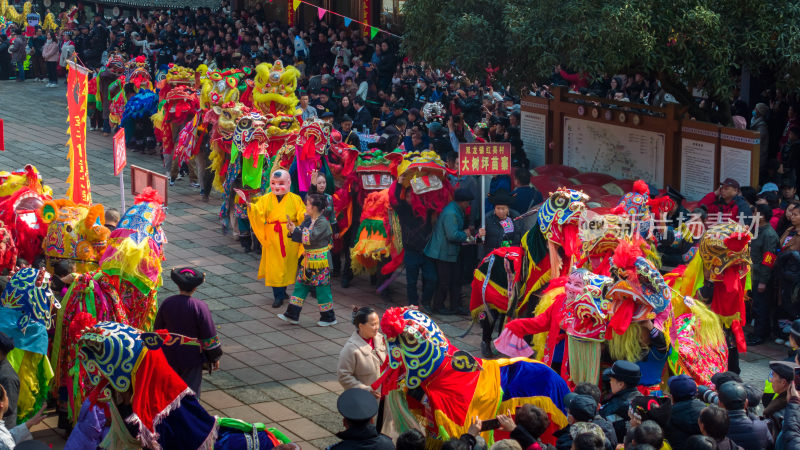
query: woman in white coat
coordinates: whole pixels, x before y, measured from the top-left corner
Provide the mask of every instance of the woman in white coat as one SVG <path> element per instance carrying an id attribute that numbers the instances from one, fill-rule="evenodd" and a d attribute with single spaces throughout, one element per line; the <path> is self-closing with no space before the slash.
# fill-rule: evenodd
<path id="1" fill-rule="evenodd" d="M 394 439 L 397 435 L 392 422 L 380 393 L 370 386 L 380 377 L 381 368 L 387 357 L 387 348 L 385 336 L 380 333 L 380 318 L 377 312 L 371 307 L 353 308 L 353 320 L 356 330 L 348 340 L 340 352 L 338 367 L 338 380 L 344 389 L 359 388 L 367 390 L 380 400 L 379 414 L 376 420 L 376 426 L 379 431 Z"/>
<path id="2" fill-rule="evenodd" d="M 348 340 L 340 352 L 338 366 L 338 380 L 344 389 L 359 388 L 371 391 L 378 399 L 381 395 L 369 386 L 376 381 L 380 375 L 381 367 L 387 356 L 387 350 L 385 338 L 380 332 L 380 317 L 372 307 L 363 307 L 353 310 L 353 320 L 356 330 Z"/>

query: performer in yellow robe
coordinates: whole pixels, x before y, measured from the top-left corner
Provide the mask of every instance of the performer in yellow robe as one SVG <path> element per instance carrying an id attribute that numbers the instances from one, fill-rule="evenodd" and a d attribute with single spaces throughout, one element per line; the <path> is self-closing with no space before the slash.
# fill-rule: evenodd
<path id="1" fill-rule="evenodd" d="M 302 245 L 288 238 L 287 220 L 297 223 L 303 223 L 306 210 L 305 205 L 300 196 L 289 192 L 291 181 L 288 171 L 276 170 L 270 180 L 271 192 L 257 199 L 255 203 L 248 204 L 248 215 L 253 232 L 261 244 L 262 252 L 258 275 L 259 278 L 264 278 L 266 286 L 272 287 L 274 296 L 273 308 L 279 308 L 288 297 L 286 287 L 295 283 L 299 257 L 303 251 Z"/>

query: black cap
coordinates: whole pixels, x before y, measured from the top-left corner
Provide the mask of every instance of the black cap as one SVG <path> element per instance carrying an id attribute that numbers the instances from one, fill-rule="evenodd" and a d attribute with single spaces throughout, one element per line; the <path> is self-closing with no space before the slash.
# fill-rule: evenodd
<path id="1" fill-rule="evenodd" d="M 613 363 L 611 368 L 605 370 L 603 373 L 603 378 L 613 378 L 626 383 L 629 385 L 638 385 L 641 378 L 641 371 L 639 366 L 629 361 L 619 360 Z"/>
<path id="2" fill-rule="evenodd" d="M 736 188 L 734 189 L 739 189 L 740 185 L 738 181 L 737 181 L 732 178 L 729 177 L 724 180 L 723 179 L 722 185 L 725 186 L 730 186 Z"/>
<path id="3" fill-rule="evenodd" d="M 344 114 L 341 119 L 340 122 L 351 122 L 353 121 L 351 117 L 349 115 L 345 114 Z"/>
<path id="4" fill-rule="evenodd" d="M 329 88 L 325 87 L 323 87 L 319 89 L 319 94 L 322 94 L 330 96 L 331 92 Z"/>
<path id="5" fill-rule="evenodd" d="M 334 116 L 334 114 L 332 112 L 328 111 L 324 112 L 318 117 L 323 118 L 335 117 Z"/>
<path id="6" fill-rule="evenodd" d="M 712 375 L 711 379 L 711 383 L 718 388 L 723 384 L 729 381 L 735 381 L 740 383 L 744 383 L 743 382 L 740 376 L 734 372 L 728 371 Z"/>
<path id="7" fill-rule="evenodd" d="M 337 408 L 340 414 L 346 419 L 356 421 L 362 421 L 367 420 L 377 415 L 378 411 L 378 404 L 376 399 L 369 391 L 358 388 L 352 388 L 344 391 L 339 397 L 337 401 Z"/>
<path id="8" fill-rule="evenodd" d="M 719 400 L 727 410 L 740 410 L 745 409 L 745 405 L 747 397 L 747 393 L 743 384 L 735 381 L 728 381 L 721 385 L 717 390 Z"/>
<path id="9" fill-rule="evenodd" d="M 473 201 L 474 197 L 473 193 L 469 190 L 465 188 L 458 188 L 455 192 L 454 197 L 455 202 L 467 201 Z"/>
<path id="10" fill-rule="evenodd" d="M 669 378 L 668 383 L 670 393 L 675 400 L 682 400 L 693 397 L 697 394 L 697 384 L 691 377 L 685 374 L 680 374 Z"/>
<path id="11" fill-rule="evenodd" d="M 178 286 L 181 291 L 190 291 L 201 285 L 204 282 L 205 274 L 194 268 L 186 267 L 181 268 L 174 268 L 171 272 L 171 278 Z"/>
<path id="12" fill-rule="evenodd" d="M 405 107 L 405 102 L 402 98 L 398 100 L 393 104 L 393 109 L 404 109 Z"/>
<path id="13" fill-rule="evenodd" d="M 10 352 L 15 348 L 14 342 L 13 338 L 10 337 L 4 333 L 0 331 L 0 350 L 7 355 Z"/>
<path id="14" fill-rule="evenodd" d="M 671 186 L 668 185 L 666 188 L 666 195 L 672 199 L 678 204 L 680 204 L 685 198 L 679 191 Z"/>
<path id="15" fill-rule="evenodd" d="M 589 421 L 595 417 L 597 410 L 597 402 L 591 396 L 585 395 L 576 395 L 571 398 L 567 407 L 569 413 L 574 417 L 576 421 Z"/>
<path id="16" fill-rule="evenodd" d="M 515 199 L 515 194 L 511 194 L 505 188 L 501 188 L 492 193 L 487 195 L 489 202 L 496 206 L 501 205 L 509 206 L 514 203 Z"/>
<path id="17" fill-rule="evenodd" d="M 797 363 L 786 361 L 771 361 L 769 364 L 770 369 L 772 370 L 773 374 L 780 376 L 784 380 L 790 381 L 794 380 L 794 370 L 799 367 Z"/>

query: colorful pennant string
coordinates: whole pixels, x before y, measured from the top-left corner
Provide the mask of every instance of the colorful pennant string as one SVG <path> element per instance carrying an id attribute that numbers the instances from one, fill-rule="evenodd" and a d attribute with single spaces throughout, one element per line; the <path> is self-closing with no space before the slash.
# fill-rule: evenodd
<path id="1" fill-rule="evenodd" d="M 370 29 L 370 38 L 374 39 L 376 35 L 380 32 L 397 38 L 401 38 L 401 36 L 395 34 L 368 24 L 329 10 L 317 6 L 302 0 L 293 0 L 293 8 L 296 12 L 301 3 L 317 8 L 318 12 L 318 16 L 321 21 L 326 13 L 330 13 L 342 17 L 347 28 L 353 22 L 354 22 Z"/>

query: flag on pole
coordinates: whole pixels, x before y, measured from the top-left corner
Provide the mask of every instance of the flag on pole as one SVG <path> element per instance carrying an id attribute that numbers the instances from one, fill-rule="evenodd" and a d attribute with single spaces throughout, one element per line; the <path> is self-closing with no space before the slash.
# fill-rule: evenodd
<path id="1" fill-rule="evenodd" d="M 87 117 L 88 69 L 70 61 L 69 65 L 67 84 L 68 116 L 68 133 L 70 137 L 67 143 L 69 148 L 67 157 L 70 163 L 70 171 L 67 180 L 69 186 L 67 197 L 75 203 L 88 206 L 92 204 L 86 149 L 86 121 Z"/>

